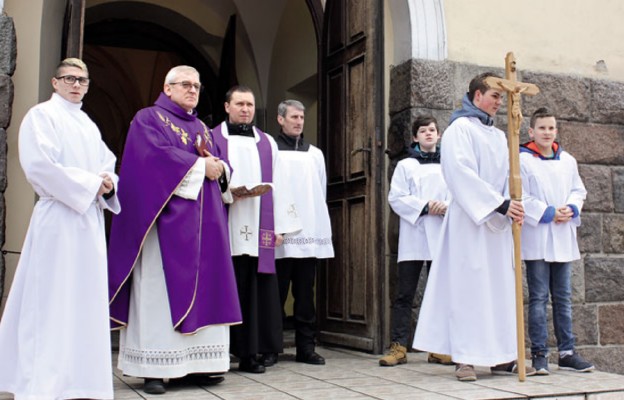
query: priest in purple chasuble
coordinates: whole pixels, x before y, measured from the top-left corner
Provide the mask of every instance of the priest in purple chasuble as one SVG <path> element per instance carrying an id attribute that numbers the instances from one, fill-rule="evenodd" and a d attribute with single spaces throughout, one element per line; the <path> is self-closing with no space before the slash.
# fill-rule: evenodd
<path id="1" fill-rule="evenodd" d="M 144 391 L 152 394 L 165 393 L 164 379 L 191 376 L 195 379 L 209 379 L 207 374 L 223 373 L 229 369 L 229 326 L 242 323 L 230 250 L 225 202 L 228 196 L 229 165 L 221 160 L 210 131 L 194 111 L 201 87 L 198 73 L 193 67 L 177 66 L 166 75 L 163 91 L 153 106 L 139 111 L 131 123 L 125 146 L 120 173 L 120 200 L 125 209 L 112 222 L 109 249 L 109 290 L 112 327 L 121 329 L 118 365 L 124 374 L 145 379 Z M 195 147 L 198 140 L 204 148 Z"/>
<path id="2" fill-rule="evenodd" d="M 234 171 L 230 184 L 234 195 L 234 202 L 229 207 L 229 234 L 239 297 L 243 316 L 243 324 L 231 327 L 231 352 L 240 359 L 239 370 L 254 373 L 263 373 L 266 367 L 274 364 L 277 360 L 275 355 L 283 350 L 282 315 L 277 278 L 275 271 L 275 246 L 279 246 L 283 240 L 282 234 L 301 231 L 301 222 L 297 215 L 290 191 L 281 189 L 283 180 L 280 171 L 277 145 L 273 138 L 252 125 L 255 112 L 255 99 L 252 90 L 243 86 L 236 86 L 226 93 L 225 109 L 229 118 L 213 129 L 215 141 L 220 150 L 220 157 L 228 161 Z M 245 194 L 239 197 L 237 189 L 242 187 L 251 189 L 262 183 L 271 184 L 272 190 L 259 196 Z"/>

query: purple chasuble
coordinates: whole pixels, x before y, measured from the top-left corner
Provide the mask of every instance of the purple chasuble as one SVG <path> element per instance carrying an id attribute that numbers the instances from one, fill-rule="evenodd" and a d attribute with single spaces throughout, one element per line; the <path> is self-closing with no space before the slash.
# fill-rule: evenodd
<path id="1" fill-rule="evenodd" d="M 218 182 L 205 179 L 197 200 L 183 199 L 174 193 L 199 158 L 193 144 L 198 133 L 204 136 L 211 153 L 219 158 L 219 150 L 213 143 L 213 134 L 197 117 L 196 112 L 189 114 L 162 93 L 154 106 L 140 110 L 133 119 L 129 129 L 122 159 L 118 195 L 123 211 L 112 220 L 108 254 L 109 268 L 109 296 L 112 327 L 120 327 L 128 323 L 132 271 L 141 252 L 144 241 L 151 227 L 156 223 L 173 327 L 181 333 L 192 333 L 203 327 L 221 324 L 236 324 L 242 321 L 230 249 L 226 209 L 222 201 Z"/>
<path id="2" fill-rule="evenodd" d="M 273 197 L 273 189 L 261 196 L 260 203 L 260 222 L 258 252 L 258 273 L 275 274 L 275 245 L 274 222 Z M 254 127 L 259 139 L 257 146 L 261 170 L 261 178 L 263 183 L 273 183 L 272 172 L 273 168 L 272 163 L 272 149 L 266 133 Z M 213 131 L 216 144 L 224 160 L 229 163 L 227 140 L 222 133 L 222 126 L 225 124 L 219 124 Z"/>

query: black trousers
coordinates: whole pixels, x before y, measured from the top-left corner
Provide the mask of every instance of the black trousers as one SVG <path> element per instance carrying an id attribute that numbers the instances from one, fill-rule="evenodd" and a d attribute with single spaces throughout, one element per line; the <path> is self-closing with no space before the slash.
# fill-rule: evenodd
<path id="1" fill-rule="evenodd" d="M 258 258 L 247 256 L 234 256 L 233 260 L 236 279 L 243 320 L 242 325 L 235 325 L 230 327 L 230 352 L 236 356 L 242 358 L 267 353 L 278 353 L 283 351 L 283 339 L 282 316 L 277 278 L 276 274 L 264 274 L 258 273 Z"/>
<path id="2" fill-rule="evenodd" d="M 414 261 L 404 261 L 398 263 L 398 271 L 396 287 L 397 291 L 392 307 L 391 324 L 391 341 L 400 343 L 401 345 L 409 348 L 408 343 L 410 336 L 413 332 L 412 325 L 412 307 L 424 261 Z"/>
<path id="3" fill-rule="evenodd" d="M 276 260 L 276 266 L 278 279 L 281 304 L 282 311 L 288 295 L 288 290 L 292 281 L 292 293 L 294 301 L 294 311 L 295 341 L 297 353 L 302 354 L 314 351 L 315 347 L 316 325 L 316 317 L 314 291 L 314 286 L 316 274 L 317 258 L 286 258 Z"/>

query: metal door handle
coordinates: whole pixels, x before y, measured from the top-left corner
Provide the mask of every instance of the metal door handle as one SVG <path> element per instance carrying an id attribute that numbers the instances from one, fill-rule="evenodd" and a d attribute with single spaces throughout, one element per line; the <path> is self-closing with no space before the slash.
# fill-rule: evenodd
<path id="1" fill-rule="evenodd" d="M 368 147 L 364 147 L 356 149 L 355 149 L 350 152 L 351 156 L 353 156 L 358 153 L 361 152 L 366 152 L 371 153 L 372 151 L 372 149 Z"/>

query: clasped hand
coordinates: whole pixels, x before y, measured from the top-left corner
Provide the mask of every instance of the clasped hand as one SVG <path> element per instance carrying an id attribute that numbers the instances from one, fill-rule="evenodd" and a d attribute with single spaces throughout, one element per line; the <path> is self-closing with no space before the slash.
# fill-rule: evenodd
<path id="1" fill-rule="evenodd" d="M 104 173 L 100 173 L 100 177 L 104 178 L 103 179 L 97 194 L 99 196 L 109 193 L 113 190 L 114 186 L 114 184 L 112 180 L 108 174 Z"/>
<path id="2" fill-rule="evenodd" d="M 447 205 L 442 201 L 436 200 L 430 200 L 428 203 L 428 214 L 433 215 L 443 215 L 445 214 L 447 209 Z"/>
<path id="3" fill-rule="evenodd" d="M 216 180 L 222 175 L 224 171 L 224 167 L 219 158 L 212 155 L 207 150 L 203 150 L 206 156 L 204 157 L 205 161 L 205 177 L 211 180 Z"/>
<path id="4" fill-rule="evenodd" d="M 556 209 L 555 214 L 554 220 L 552 220 L 556 223 L 563 223 L 567 222 L 571 220 L 574 214 L 572 210 L 569 206 L 565 205 L 560 207 Z"/>

